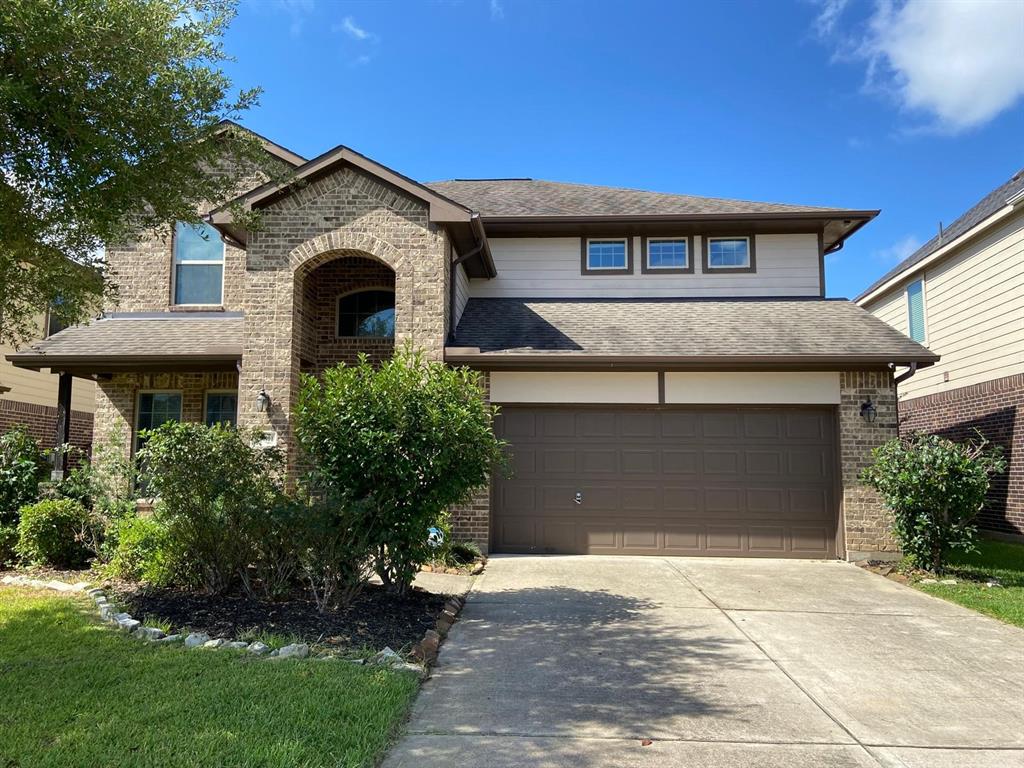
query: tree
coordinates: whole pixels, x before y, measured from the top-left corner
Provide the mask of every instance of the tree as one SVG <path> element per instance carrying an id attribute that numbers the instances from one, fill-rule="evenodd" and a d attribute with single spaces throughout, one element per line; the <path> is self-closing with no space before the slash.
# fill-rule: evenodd
<path id="1" fill-rule="evenodd" d="M 198 206 L 222 203 L 238 194 L 239 176 L 258 168 L 275 177 L 284 171 L 271 167 L 257 137 L 222 121 L 235 118 L 257 103 L 258 88 L 231 95 L 231 82 L 218 66 L 227 59 L 220 40 L 235 11 L 235 0 L 6 0 L 0 4 L 0 343 L 19 343 L 32 336 L 37 315 L 48 308 L 63 323 L 78 322 L 99 310 L 109 286 L 102 268 L 100 247 L 158 227 L 168 231 L 175 221 L 199 222 Z"/>
<path id="2" fill-rule="evenodd" d="M 490 471 L 503 460 L 503 443 L 493 435 L 492 422 L 497 410 L 485 403 L 477 372 L 427 360 L 407 347 L 375 369 L 363 355 L 356 366 L 339 365 L 324 372 L 322 379 L 304 375 L 294 416 L 299 444 L 315 465 L 317 479 L 346 506 L 364 511 L 358 520 L 372 538 L 376 571 L 383 581 L 402 593 L 411 583 L 419 565 L 429 560 L 428 530 L 449 506 L 466 501 L 474 490 L 486 484 Z"/>
<path id="3" fill-rule="evenodd" d="M 984 504 L 992 475 L 1004 472 L 1007 465 L 1000 447 L 990 448 L 986 441 L 957 443 L 937 435 L 916 434 L 908 438 L 894 438 L 873 450 L 874 464 L 863 471 L 862 480 L 879 492 L 885 504 L 894 514 L 893 530 L 905 553 L 911 557 L 917 566 L 941 573 L 948 552 L 953 549 L 971 551 L 976 531 L 973 520 Z"/>

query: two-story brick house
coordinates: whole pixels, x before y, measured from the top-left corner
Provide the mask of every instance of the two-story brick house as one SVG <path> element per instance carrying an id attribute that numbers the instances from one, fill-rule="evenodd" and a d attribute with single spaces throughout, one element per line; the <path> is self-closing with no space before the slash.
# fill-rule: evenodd
<path id="1" fill-rule="evenodd" d="M 873 447 L 896 433 L 894 365 L 930 365 L 938 357 L 848 301 L 824 299 L 824 257 L 878 212 L 747 202 L 518 179 L 418 183 L 343 146 L 308 161 L 276 148 L 301 183 L 258 185 L 236 201 L 262 214 L 259 231 L 245 231 L 225 206 L 210 213 L 205 233 L 181 227 L 172 239 L 147 238 L 108 251 L 111 269 L 121 285 L 121 304 L 95 323 L 70 329 L 12 357 L 14 364 L 97 378 L 96 440 L 120 436 L 129 452 L 141 430 L 167 419 L 230 420 L 259 429 L 294 458 L 291 416 L 299 374 L 319 370 L 363 351 L 379 358 L 407 340 L 435 359 L 479 369 L 491 401 L 503 407 L 495 429 L 510 443 L 514 468 L 453 514 L 454 531 L 494 551 L 817 557 L 888 556 L 894 552 L 885 511 L 856 478 Z"/>

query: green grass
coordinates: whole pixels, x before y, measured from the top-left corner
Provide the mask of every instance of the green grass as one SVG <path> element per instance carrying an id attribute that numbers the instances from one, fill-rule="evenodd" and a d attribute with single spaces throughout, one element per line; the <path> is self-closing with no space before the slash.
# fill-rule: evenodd
<path id="1" fill-rule="evenodd" d="M 1024 544 L 1013 543 L 980 538 L 977 552 L 965 554 L 957 553 L 951 557 L 948 572 L 941 578 L 955 578 L 959 582 L 955 585 L 929 584 L 914 583 L 915 588 L 1020 627 L 1024 627 Z M 986 587 L 986 581 L 994 579 L 1000 583 L 1002 587 Z"/>
<path id="2" fill-rule="evenodd" d="M 0 586 L 0 766 L 36 767 L 151 766 L 372 766 L 379 759 L 419 687 L 415 676 L 332 661 L 271 661 L 238 654 L 150 645 L 125 637 L 95 621 L 82 599 Z"/>

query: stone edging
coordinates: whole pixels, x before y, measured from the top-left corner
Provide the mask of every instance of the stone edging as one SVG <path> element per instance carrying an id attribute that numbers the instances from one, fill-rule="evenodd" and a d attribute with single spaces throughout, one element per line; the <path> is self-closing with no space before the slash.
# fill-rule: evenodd
<path id="1" fill-rule="evenodd" d="M 446 637 L 450 629 L 458 620 L 459 614 L 465 603 L 465 597 L 452 596 L 446 602 L 433 628 L 426 631 L 422 640 L 412 647 L 412 656 L 428 667 L 436 663 L 439 647 Z"/>
<path id="2" fill-rule="evenodd" d="M 147 627 L 127 613 L 118 611 L 108 599 L 104 590 L 90 587 L 88 582 L 67 583 L 54 580 L 46 581 L 20 576 L 7 575 L 0 579 L 0 584 L 53 590 L 64 593 L 84 593 L 93 599 L 101 620 L 140 640 L 156 644 L 169 644 L 181 642 L 185 648 L 229 649 L 247 652 L 255 656 L 270 659 L 294 658 L 303 659 L 310 657 L 310 647 L 304 643 L 294 643 L 273 651 L 265 644 L 258 641 L 250 643 L 238 640 L 213 639 L 206 633 L 168 634 L 156 627 Z M 427 673 L 426 664 L 416 664 L 407 662 L 398 654 L 388 647 L 366 660 L 343 660 L 351 663 L 385 667 L 396 670 L 413 672 L 423 679 Z M 311 657 L 320 660 L 332 660 L 341 658 L 333 655 Z M 448 609 L 447 605 L 440 623 Z M 436 659 L 436 644 L 433 655 Z"/>

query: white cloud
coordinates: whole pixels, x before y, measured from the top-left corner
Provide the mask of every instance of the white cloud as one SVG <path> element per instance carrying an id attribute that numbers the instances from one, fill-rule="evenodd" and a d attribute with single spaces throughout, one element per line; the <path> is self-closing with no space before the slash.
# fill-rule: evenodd
<path id="1" fill-rule="evenodd" d="M 923 242 L 913 235 L 906 235 L 889 246 L 875 252 L 874 256 L 877 260 L 892 264 L 898 263 L 908 257 L 920 248 Z"/>
<path id="2" fill-rule="evenodd" d="M 368 65 L 372 61 L 372 57 L 364 54 L 365 55 L 360 55 L 351 61 L 351 66 L 356 67 Z"/>
<path id="3" fill-rule="evenodd" d="M 838 42 L 838 50 L 867 63 L 866 91 L 888 95 L 908 114 L 926 118 L 928 122 L 915 128 L 954 134 L 984 125 L 1024 97 L 1024 3 L 1015 0 L 906 0 L 902 2 L 879 0 L 864 27 Z M 822 0 L 814 28 L 823 36 L 834 36 L 847 0 Z"/>
<path id="4" fill-rule="evenodd" d="M 504 8 L 500 0 L 490 0 L 489 6 L 490 10 L 490 15 L 492 20 L 500 20 L 504 18 Z"/>
<path id="5" fill-rule="evenodd" d="M 357 25 L 352 17 L 346 17 L 343 21 L 340 26 L 336 25 L 334 29 L 343 31 L 355 40 L 370 40 L 375 39 L 375 35 L 362 28 Z"/>

